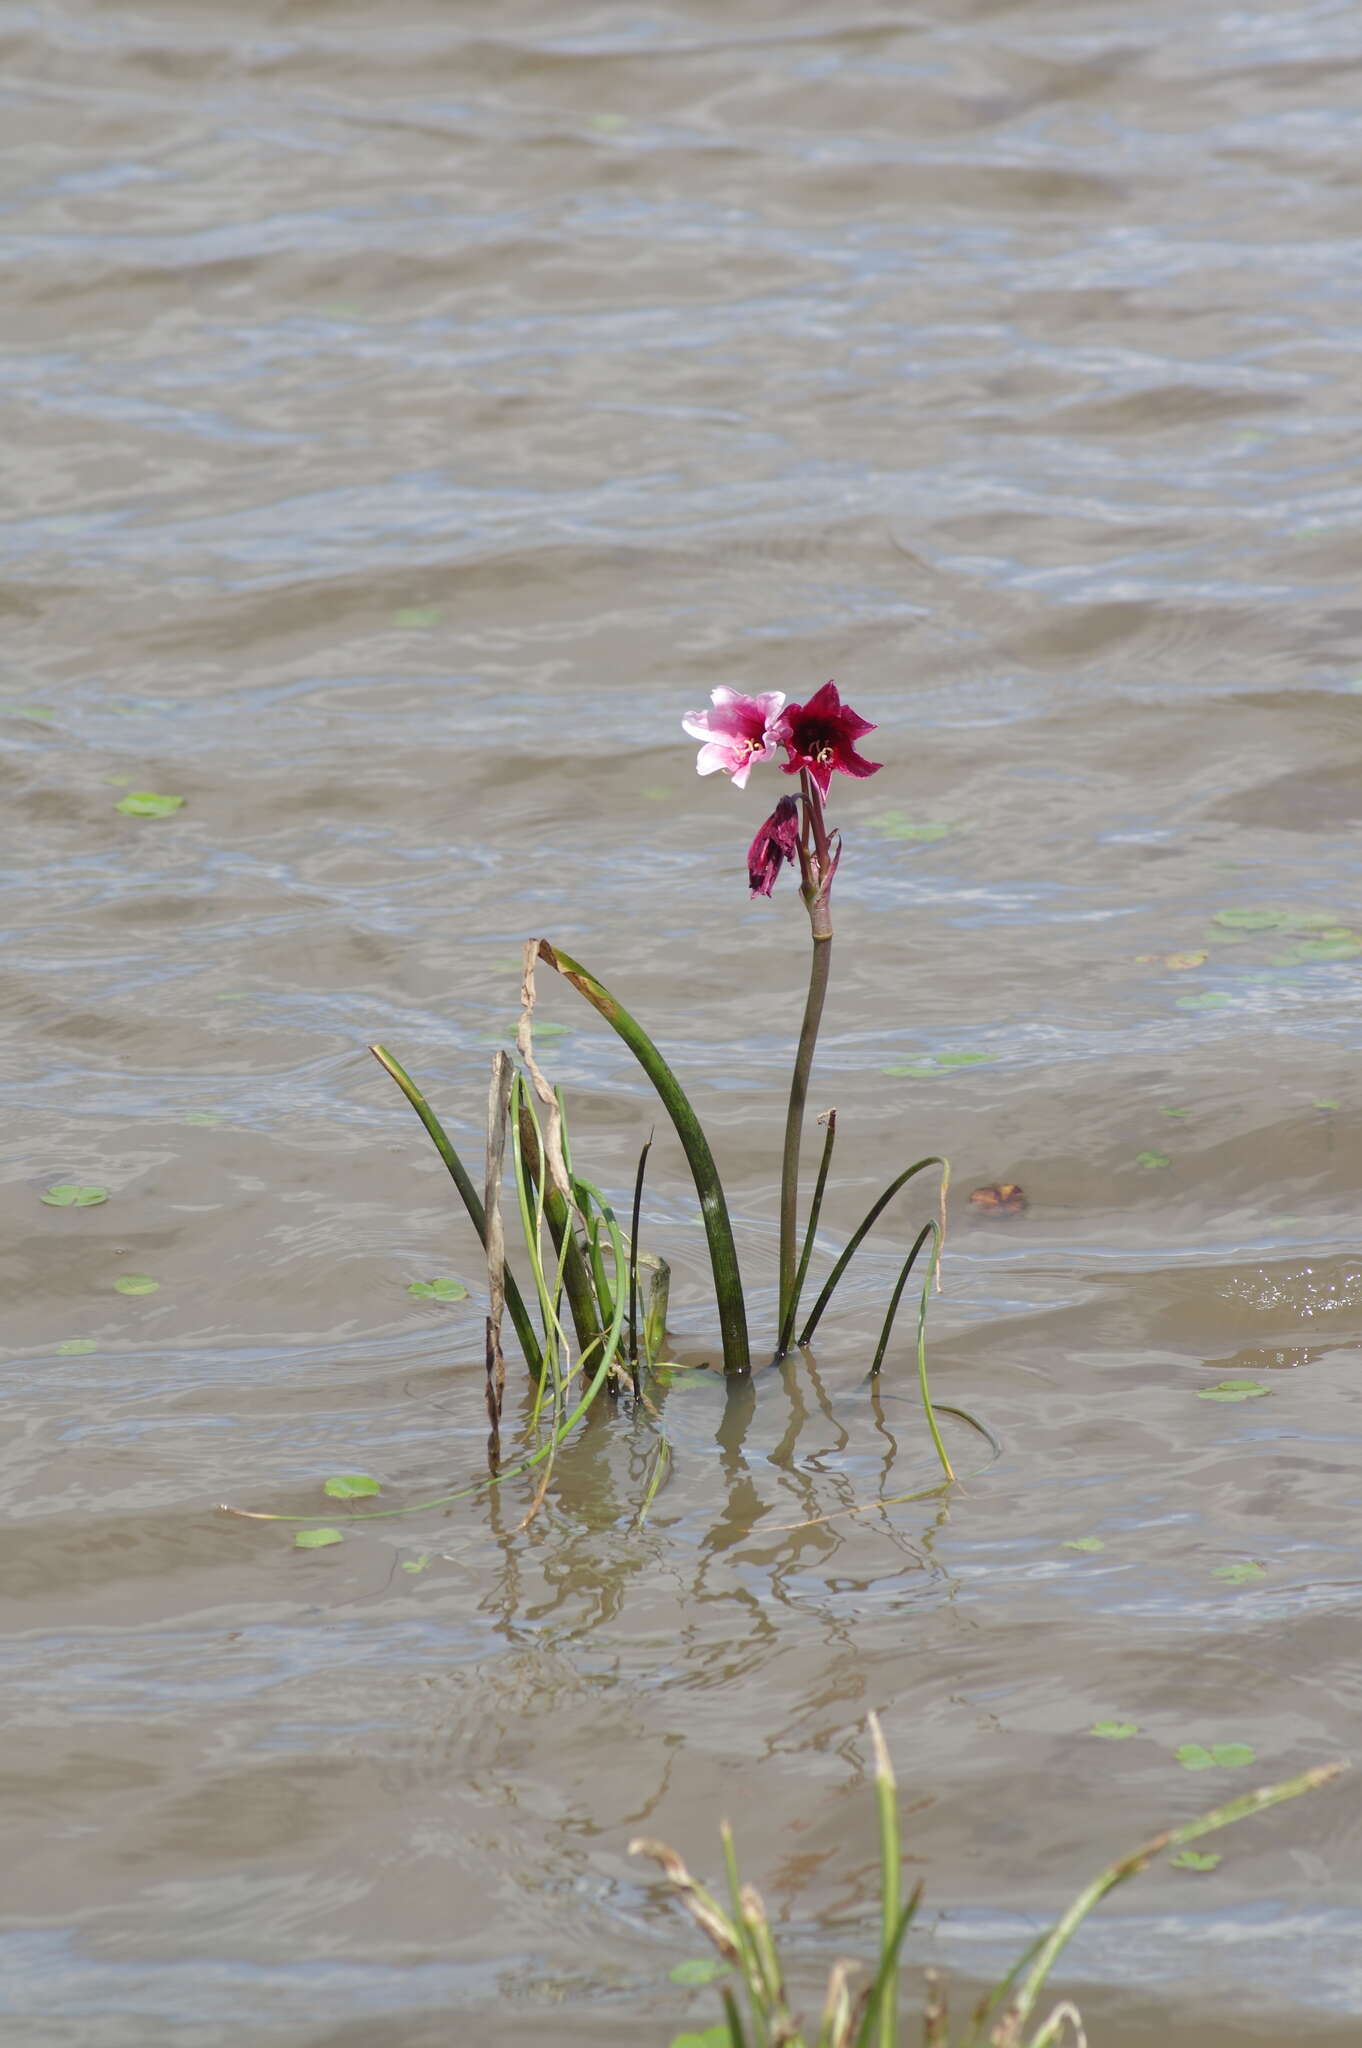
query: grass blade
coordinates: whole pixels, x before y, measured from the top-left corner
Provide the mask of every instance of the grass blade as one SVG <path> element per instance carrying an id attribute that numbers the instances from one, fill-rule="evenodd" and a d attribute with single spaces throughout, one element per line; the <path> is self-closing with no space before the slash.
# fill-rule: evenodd
<path id="1" fill-rule="evenodd" d="M 1339 1776 L 1347 1765 L 1335 1763 L 1310 1769 L 1289 1780 L 1245 1794 L 1186 1823 L 1164 1831 L 1106 1868 L 1079 1893 L 1042 1942 L 1023 1982 L 992 2038 L 999 2048 L 1019 2048 L 1022 2034 L 1057 1958 L 1078 1927 L 1107 1893 L 1144 1869 L 1156 1856 L 1313 1790 Z"/>
<path id="2" fill-rule="evenodd" d="M 905 1906 L 900 1904 L 901 1847 L 897 1806 L 897 1783 L 878 1716 L 873 1711 L 866 1716 L 875 1754 L 876 1798 L 880 1832 L 882 1897 L 880 1960 L 861 2031 L 867 2044 L 870 2038 L 868 2028 L 878 2022 L 879 2048 L 895 2048 L 896 2032 L 898 1959 L 906 1934 L 921 1901 L 922 1885 L 916 1886 Z"/>
<path id="3" fill-rule="evenodd" d="M 653 1141 L 652 1131 L 640 1152 L 633 1193 L 629 1247 L 629 1359 L 633 1373 L 635 1395 L 639 1393 L 638 1306 L 638 1262 L 642 1196 L 647 1162 Z"/>
<path id="4" fill-rule="evenodd" d="M 929 1297 L 933 1280 L 940 1257 L 941 1241 L 939 1226 L 933 1221 L 928 1228 L 936 1234 L 935 1259 L 924 1280 L 919 1300 L 917 1336 L 917 1361 L 919 1385 L 923 1407 L 932 1439 L 945 1479 L 952 1484 L 955 1480 L 955 1475 L 939 1431 L 930 1393 L 927 1368 L 926 1341 L 926 1325 Z"/>
<path id="5" fill-rule="evenodd" d="M 487 1226 L 484 1205 L 447 1135 L 424 1095 L 397 1060 L 380 1045 L 374 1044 L 368 1049 L 399 1087 L 425 1128 L 456 1186 L 475 1230 L 485 1251 L 487 1244 Z M 506 1300 L 521 1348 L 532 1373 L 542 1375 L 543 1361 L 528 1312 L 513 1274 L 508 1269 L 505 1274 Z"/>
<path id="6" fill-rule="evenodd" d="M 537 956 L 564 976 L 613 1028 L 635 1056 L 665 1107 L 685 1151 L 701 1206 L 722 1333 L 724 1369 L 731 1377 L 750 1374 L 750 1353 L 743 1291 L 727 1204 L 710 1147 L 694 1110 L 674 1073 L 643 1028 L 584 967 L 543 940 L 538 941 Z"/>
<path id="7" fill-rule="evenodd" d="M 869 1379 L 878 1376 L 889 1341 L 901 1298 L 909 1276 L 921 1250 L 935 1228 L 934 1222 L 924 1226 L 915 1240 L 901 1269 L 891 1296 L 874 1357 L 868 1375 Z"/>

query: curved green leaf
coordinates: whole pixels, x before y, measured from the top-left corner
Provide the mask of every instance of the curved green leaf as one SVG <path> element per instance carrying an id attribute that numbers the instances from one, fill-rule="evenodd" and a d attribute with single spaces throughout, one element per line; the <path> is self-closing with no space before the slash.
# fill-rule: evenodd
<path id="1" fill-rule="evenodd" d="M 538 957 L 569 980 L 629 1047 L 662 1101 L 685 1151 L 701 1206 L 721 1326 L 725 1373 L 745 1377 L 750 1371 L 750 1351 L 742 1285 L 726 1200 L 710 1147 L 694 1111 L 675 1074 L 639 1023 L 582 965 L 544 940 L 538 942 Z"/>
<path id="2" fill-rule="evenodd" d="M 943 1172 L 942 1195 L 944 1216 L 944 1199 L 950 1171 L 948 1162 L 940 1155 L 930 1155 L 916 1162 L 893 1180 L 872 1205 L 836 1262 L 798 1339 L 800 1347 L 807 1345 L 856 1251 L 893 1196 L 911 1179 L 928 1167 L 939 1166 Z"/>

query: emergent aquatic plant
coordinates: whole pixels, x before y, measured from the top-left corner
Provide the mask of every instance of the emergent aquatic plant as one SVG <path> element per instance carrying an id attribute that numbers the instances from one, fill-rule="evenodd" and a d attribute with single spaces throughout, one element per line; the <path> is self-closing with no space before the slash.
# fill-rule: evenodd
<path id="1" fill-rule="evenodd" d="M 678 1135 L 699 1198 L 720 1325 L 724 1372 L 732 1384 L 752 1371 L 746 1303 L 727 1199 L 706 1133 L 682 1084 L 643 1026 L 585 966 L 543 938 L 524 946 L 517 1064 L 501 1051 L 493 1057 L 481 1187 L 477 1185 L 422 1090 L 387 1048 L 370 1048 L 419 1117 L 457 1189 L 486 1257 L 489 1296 L 485 1349 L 491 1480 L 541 1467 L 532 1514 L 546 1490 L 557 1447 L 601 1392 L 631 1390 L 650 1414 L 645 1379 L 663 1356 L 669 1272 L 665 1259 L 640 1251 L 641 1207 L 650 1140 L 639 1157 L 627 1234 L 605 1195 L 573 1167 L 563 1100 L 545 1077 L 535 1054 L 536 970 L 541 963 L 561 975 L 612 1028 L 637 1060 Z M 779 691 L 748 697 L 726 687 L 713 690 L 711 709 L 686 716 L 683 729 L 700 741 L 699 774 L 724 773 L 743 790 L 754 768 L 784 753 L 783 773 L 798 780 L 759 827 L 747 852 L 751 896 L 769 897 L 784 867 L 796 868 L 812 942 L 809 980 L 786 1109 L 779 1208 L 778 1313 L 772 1360 L 810 1342 L 862 1242 L 895 1196 L 916 1177 L 935 1168 L 940 1172 L 940 1209 L 915 1232 L 899 1270 L 869 1369 L 872 1379 L 882 1368 L 905 1287 L 925 1253 L 917 1310 L 917 1373 L 927 1425 L 945 1484 L 955 1476 L 936 1420 L 926 1370 L 925 1329 L 928 1292 L 939 1277 L 949 1168 L 938 1154 L 920 1157 L 894 1176 L 849 1238 L 802 1322 L 799 1318 L 838 1128 L 834 1109 L 819 1118 L 824 1134 L 815 1187 L 800 1234 L 799 1168 L 810 1076 L 829 980 L 833 932 L 830 894 L 842 855 L 842 834 L 828 823 L 827 806 L 834 774 L 868 778 L 881 768 L 857 752 L 857 741 L 875 727 L 848 706 L 830 681 L 803 704 L 788 703 Z M 505 1464 L 499 1431 L 506 1374 L 500 1335 L 507 1315 L 534 1382 L 531 1424 L 535 1448 Z M 508 1260 L 501 1204 L 508 1150 L 524 1265 L 519 1279 Z M 475 1491 L 484 1480 L 409 1508 L 366 1511 L 356 1519 L 417 1513 Z M 670 1459 L 661 1434 L 641 1514 L 645 1515 Z M 411 1287 L 424 1298 L 451 1298 L 455 1283 L 425 1282 Z M 950 1410 L 992 1442 L 966 1410 Z"/>
<path id="2" fill-rule="evenodd" d="M 683 1086 L 642 1025 L 586 967 L 546 939 L 526 943 L 519 1045 L 521 1072 L 494 1074 L 484 1187 L 479 1191 L 421 1090 L 386 1048 L 372 1049 L 416 1111 L 451 1174 L 488 1258 L 493 1310 L 488 1322 L 488 1372 L 494 1433 L 504 1373 L 498 1333 L 503 1302 L 530 1370 L 541 1383 L 562 1387 L 570 1351 L 562 1309 L 565 1302 L 580 1370 L 591 1384 L 634 1380 L 657 1351 L 639 1339 L 639 1213 L 646 1148 L 640 1162 L 627 1240 L 603 1196 L 571 1169 L 562 1102 L 536 1065 L 533 1046 L 534 973 L 539 962 L 561 974 L 615 1031 L 638 1061 L 677 1132 L 697 1191 L 707 1242 L 727 1376 L 742 1379 L 752 1370 L 746 1303 L 728 1204 L 709 1141 Z M 774 691 L 749 697 L 726 687 L 713 690 L 711 708 L 685 717 L 683 728 L 700 741 L 699 774 L 725 773 L 741 791 L 754 768 L 784 753 L 783 771 L 798 787 L 781 796 L 752 839 L 747 856 L 751 895 L 769 897 L 784 866 L 796 868 L 812 941 L 809 981 L 790 1084 L 782 1152 L 775 1359 L 809 1341 L 861 1242 L 894 1195 L 919 1173 L 941 1170 L 941 1213 L 917 1231 L 901 1268 L 870 1371 L 880 1370 L 904 1288 L 916 1263 L 929 1250 L 919 1314 L 918 1374 L 933 1443 L 946 1479 L 954 1476 L 933 1415 L 926 1377 L 923 1329 L 927 1291 L 939 1272 L 948 1166 L 938 1155 L 924 1156 L 895 1177 L 852 1235 L 801 1327 L 799 1314 L 837 1130 L 835 1111 L 825 1114 L 821 1165 L 800 1238 L 799 1171 L 810 1075 L 829 981 L 833 934 L 831 892 L 842 854 L 842 835 L 828 823 L 827 808 L 833 776 L 871 777 L 882 765 L 860 755 L 856 743 L 875 727 L 842 701 L 832 681 L 801 705 Z M 536 1318 L 507 1263 L 496 1201 L 508 1129 L 521 1230 L 532 1279 Z M 656 1298 L 641 1327 L 662 1340 Z M 653 1261 L 653 1288 L 665 1291 L 665 1266 Z"/>

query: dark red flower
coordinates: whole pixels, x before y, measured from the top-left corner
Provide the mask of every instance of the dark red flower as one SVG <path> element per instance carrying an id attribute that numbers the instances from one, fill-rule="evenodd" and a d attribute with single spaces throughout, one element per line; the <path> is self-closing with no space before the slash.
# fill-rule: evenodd
<path id="1" fill-rule="evenodd" d="M 788 705 L 770 728 L 771 736 L 786 747 L 789 758 L 785 766 L 785 773 L 807 772 L 825 800 L 834 769 L 862 779 L 876 772 L 882 764 L 868 761 L 855 751 L 856 738 L 877 728 L 842 703 L 834 682 L 829 681 L 803 705 Z"/>
<path id="2" fill-rule="evenodd" d="M 793 864 L 797 856 L 799 835 L 799 808 L 794 798 L 786 796 L 780 799 L 774 811 L 764 822 L 755 836 L 748 853 L 749 877 L 752 895 L 770 896 L 781 867 L 787 863 Z"/>

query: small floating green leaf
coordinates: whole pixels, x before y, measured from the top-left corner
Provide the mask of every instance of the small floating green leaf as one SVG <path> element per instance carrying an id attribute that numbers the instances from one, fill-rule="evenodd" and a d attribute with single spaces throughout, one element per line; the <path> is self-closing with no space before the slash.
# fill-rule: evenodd
<path id="1" fill-rule="evenodd" d="M 1322 962 L 1341 961 L 1355 958 L 1362 953 L 1362 942 L 1354 933 L 1341 937 L 1322 936 L 1318 938 L 1303 940 L 1294 946 L 1291 955 L 1285 957 L 1285 965 L 1294 961 L 1309 962 Z"/>
<path id="2" fill-rule="evenodd" d="M 123 1295 L 134 1296 L 148 1295 L 160 1290 L 160 1282 L 150 1276 L 137 1274 L 125 1274 L 117 1277 L 113 1283 L 115 1291 Z"/>
<path id="3" fill-rule="evenodd" d="M 48 1188 L 40 1199 L 46 1205 L 60 1207 L 81 1207 L 97 1205 L 109 1200 L 109 1190 L 100 1186 L 71 1184 L 58 1184 Z"/>
<path id="4" fill-rule="evenodd" d="M 1066 1540 L 1063 1547 L 1077 1551 L 1090 1553 L 1102 1551 L 1105 1547 L 1104 1539 L 1093 1536 Z"/>
<path id="5" fill-rule="evenodd" d="M 1207 1872 L 1216 1869 L 1222 1861 L 1221 1854 L 1214 1852 L 1199 1852 L 1188 1847 L 1169 1859 L 1171 1867 L 1201 1872 Z"/>
<path id="6" fill-rule="evenodd" d="M 431 1555 L 427 1552 L 413 1559 L 405 1559 L 401 1561 L 401 1569 L 408 1574 L 416 1575 L 425 1571 L 431 1563 Z"/>
<path id="7" fill-rule="evenodd" d="M 1331 1098 L 1315 1098 L 1312 1105 L 1316 1110 L 1324 1112 L 1338 1111 L 1342 1106 L 1339 1100 Z"/>
<path id="8" fill-rule="evenodd" d="M 86 1338 L 79 1338 L 62 1341 L 56 1348 L 58 1355 L 69 1356 L 87 1355 L 97 1349 L 97 1340 Z"/>
<path id="9" fill-rule="evenodd" d="M 1152 1170 L 1166 1168 L 1171 1164 L 1170 1156 L 1158 1151 L 1149 1150 L 1140 1152 L 1137 1156 L 1136 1163 L 1143 1168 Z"/>
<path id="10" fill-rule="evenodd" d="M 339 1499 L 348 1499 L 374 1496 L 382 1492 L 381 1485 L 375 1478 L 365 1474 L 343 1474 L 332 1476 L 325 1481 L 323 1490 L 327 1496 Z"/>
<path id="11" fill-rule="evenodd" d="M 1239 1584 L 1264 1578 L 1268 1575 L 1262 1565 L 1252 1561 L 1241 1561 L 1214 1569 L 1212 1576 L 1231 1584 Z"/>
<path id="12" fill-rule="evenodd" d="M 1132 1738 L 1141 1732 L 1137 1724 L 1113 1721 L 1100 1721 L 1093 1724 L 1089 1732 L 1093 1735 L 1111 1740 L 1122 1740 Z"/>
<path id="13" fill-rule="evenodd" d="M 182 1120 L 185 1125 L 200 1127 L 215 1127 L 221 1125 L 225 1120 L 222 1114 L 215 1112 L 205 1111 L 187 1113 Z"/>
<path id="14" fill-rule="evenodd" d="M 410 1296 L 420 1299 L 430 1299 L 445 1302 L 461 1301 L 468 1298 L 468 1289 L 456 1280 L 444 1277 L 426 1280 L 409 1283 L 407 1290 Z"/>
<path id="15" fill-rule="evenodd" d="M 341 1531 L 330 1527 L 322 1527 L 302 1530 L 295 1535 L 294 1543 L 295 1547 L 311 1550 L 329 1547 L 342 1543 L 344 1539 Z"/>
<path id="16" fill-rule="evenodd" d="M 927 843 L 939 842 L 951 832 L 952 826 L 944 821 L 914 821 L 907 812 L 891 809 L 867 820 L 869 827 L 881 836 L 889 839 Z"/>
<path id="17" fill-rule="evenodd" d="M 1267 1395 L 1270 1390 L 1259 1382 L 1248 1379 L 1222 1380 L 1211 1387 L 1198 1389 L 1198 1398 L 1219 1401 L 1240 1401 Z"/>
<path id="18" fill-rule="evenodd" d="M 430 630 L 439 625 L 443 617 L 443 607 L 439 605 L 427 605 L 401 608 L 393 613 L 393 624 L 401 630 L 420 631 Z"/>
<path id="19" fill-rule="evenodd" d="M 183 796 L 162 794 L 150 792 L 130 792 L 116 803 L 115 810 L 123 815 L 141 818 L 163 818 L 173 815 L 183 807 L 186 801 Z"/>
<path id="20" fill-rule="evenodd" d="M 880 1070 L 884 1073 L 894 1077 L 936 1078 L 962 1068 L 990 1062 L 997 1056 L 979 1052 L 945 1052 L 935 1055 L 924 1056 L 910 1063 L 886 1066 Z"/>
<path id="21" fill-rule="evenodd" d="M 1246 908 L 1240 909 L 1230 908 L 1214 912 L 1213 923 L 1223 928 L 1237 931 L 1254 932 L 1278 928 L 1289 921 L 1285 913 L 1275 910 Z"/>
<path id="22" fill-rule="evenodd" d="M 1205 1010 L 1218 1009 L 1230 1006 L 1232 999 L 1227 993 L 1216 991 L 1201 992 L 1176 998 L 1176 1006 L 1193 1010 Z"/>
<path id="23" fill-rule="evenodd" d="M 707 1985 L 728 1974 L 730 1966 L 715 1956 L 702 1956 L 683 1961 L 673 1966 L 668 1972 L 669 1980 L 675 1984 L 691 1987 Z"/>
<path id="24" fill-rule="evenodd" d="M 1160 1113 L 1166 1118 L 1182 1120 L 1190 1117 L 1192 1113 L 1189 1109 L 1182 1107 L 1170 1107 L 1162 1107 Z"/>
<path id="25" fill-rule="evenodd" d="M 1198 1771 L 1213 1767 L 1224 1768 L 1241 1768 L 1256 1762 L 1256 1753 L 1250 1746 L 1240 1743 L 1217 1744 L 1207 1747 L 1198 1743 L 1187 1743 L 1179 1746 L 1175 1753 L 1176 1759 L 1186 1770 Z"/>

